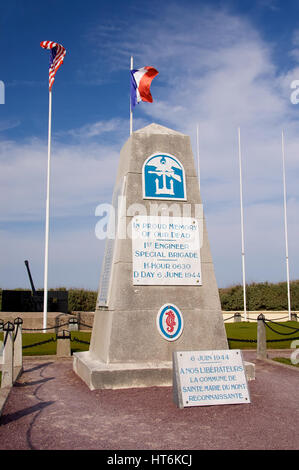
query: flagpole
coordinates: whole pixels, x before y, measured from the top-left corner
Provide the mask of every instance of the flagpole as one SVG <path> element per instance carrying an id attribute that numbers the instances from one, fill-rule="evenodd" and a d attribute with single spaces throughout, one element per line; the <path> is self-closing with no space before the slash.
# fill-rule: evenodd
<path id="1" fill-rule="evenodd" d="M 200 161 L 199 144 L 199 124 L 197 124 L 197 130 L 196 134 L 197 140 L 197 167 L 198 181 L 199 191 L 200 189 Z"/>
<path id="2" fill-rule="evenodd" d="M 241 228 L 242 250 L 242 266 L 243 284 L 243 288 L 244 310 L 244 320 L 247 321 L 247 317 L 246 296 L 246 291 L 245 268 L 245 254 L 244 231 L 244 225 L 243 202 L 243 191 L 242 172 L 242 168 L 241 147 L 241 143 L 240 126 L 238 129 L 238 140 L 239 156 L 239 160 L 240 182 L 240 201 L 241 223 Z"/>
<path id="3" fill-rule="evenodd" d="M 285 240 L 286 261 L 287 281 L 287 285 L 288 307 L 288 315 L 290 321 L 291 319 L 291 307 L 290 286 L 289 263 L 288 240 L 287 214 L 287 206 L 286 187 L 286 183 L 285 160 L 285 152 L 284 137 L 284 133 L 282 129 L 282 146 L 283 180 L 283 184 L 284 206 L 284 218 Z"/>
<path id="4" fill-rule="evenodd" d="M 130 136 L 132 135 L 133 131 L 133 113 L 131 99 L 131 95 L 130 98 Z M 133 70 L 133 56 L 131 56 L 130 69 L 131 70 Z"/>
<path id="5" fill-rule="evenodd" d="M 49 223 L 50 201 L 50 180 L 51 158 L 51 135 L 52 113 L 52 90 L 49 90 L 49 110 L 48 133 L 48 156 L 47 179 L 47 185 L 46 208 L 46 215 L 45 238 L 45 250 L 44 273 L 44 294 L 43 317 L 43 329 L 47 329 L 47 318 L 48 296 L 48 262 L 49 240 Z"/>

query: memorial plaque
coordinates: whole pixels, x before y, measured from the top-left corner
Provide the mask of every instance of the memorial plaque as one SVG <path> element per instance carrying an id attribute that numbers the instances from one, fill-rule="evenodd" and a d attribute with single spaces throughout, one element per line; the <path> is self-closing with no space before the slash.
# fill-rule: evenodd
<path id="1" fill-rule="evenodd" d="M 89 350 L 75 353 L 73 366 L 76 373 L 84 380 L 91 390 L 135 387 L 171 386 L 173 370 L 172 353 L 179 350 L 222 350 L 228 348 L 219 295 L 209 243 L 191 144 L 190 137 L 154 123 L 132 133 L 121 150 L 113 200 L 113 210 L 115 218 L 115 238 L 109 238 L 107 242 Z M 100 227 L 101 233 L 105 233 L 103 219 L 97 223 L 96 230 Z"/>
<path id="2" fill-rule="evenodd" d="M 197 220 L 187 217 L 179 217 L 135 216 L 132 222 L 132 245 L 133 267 L 133 281 L 134 285 L 202 285 L 201 275 L 200 246 L 199 225 Z"/>
<path id="3" fill-rule="evenodd" d="M 100 278 L 99 291 L 97 301 L 97 307 L 102 307 L 107 306 L 109 293 L 109 286 L 112 267 L 113 262 L 115 241 L 115 237 L 109 238 L 109 236 L 106 240 L 105 250 L 104 255 L 101 274 Z M 126 182 L 125 178 L 116 188 L 113 195 L 112 203 L 113 210 L 109 217 L 114 217 L 115 227 L 115 233 L 118 229 L 118 224 L 120 213 L 119 209 L 119 204 L 121 196 L 123 195 Z"/>
<path id="4" fill-rule="evenodd" d="M 158 331 L 163 338 L 168 341 L 176 341 L 181 335 L 183 331 L 184 325 L 183 315 L 182 314 L 178 307 L 172 304 L 164 304 L 158 313 L 156 321 Z"/>
<path id="5" fill-rule="evenodd" d="M 173 155 L 162 153 L 164 154 L 154 154 L 145 161 L 143 168 L 143 195 L 144 199 L 184 200 L 186 200 L 185 174 L 183 164 Z"/>
<path id="6" fill-rule="evenodd" d="M 174 389 L 174 400 L 180 408 L 186 407 L 199 406 L 250 403 L 250 398 L 241 350 L 215 350 L 213 351 L 182 351 L 173 353 Z"/>

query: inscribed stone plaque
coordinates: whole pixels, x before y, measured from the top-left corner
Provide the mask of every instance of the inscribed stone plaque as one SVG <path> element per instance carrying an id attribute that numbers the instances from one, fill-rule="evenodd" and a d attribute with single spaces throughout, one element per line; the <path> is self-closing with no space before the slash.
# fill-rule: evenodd
<path id="1" fill-rule="evenodd" d="M 199 406 L 250 403 L 250 398 L 241 350 L 215 350 L 213 351 L 182 351 L 173 353 L 174 389 L 174 397 L 175 401 L 180 408 L 186 407 Z"/>
<path id="2" fill-rule="evenodd" d="M 109 286 L 114 254 L 115 237 L 111 238 L 107 237 L 106 240 L 105 250 L 102 268 L 101 275 L 100 279 L 99 292 L 97 300 L 97 307 L 107 306 L 109 293 Z M 124 192 L 126 181 L 125 177 L 121 183 L 116 188 L 113 195 L 112 203 L 113 210 L 109 217 L 114 217 L 115 227 L 115 232 L 116 234 L 118 229 L 119 213 L 119 207 L 120 199 Z"/>
<path id="3" fill-rule="evenodd" d="M 134 216 L 132 223 L 132 245 L 133 267 L 133 285 L 202 285 L 201 273 L 200 250 L 199 224 L 197 220 L 189 217 L 139 216 Z"/>

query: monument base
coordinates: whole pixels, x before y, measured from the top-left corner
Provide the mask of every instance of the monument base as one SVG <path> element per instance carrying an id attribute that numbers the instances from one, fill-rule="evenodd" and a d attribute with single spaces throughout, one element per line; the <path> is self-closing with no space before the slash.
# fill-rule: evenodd
<path id="1" fill-rule="evenodd" d="M 172 386 L 173 380 L 173 367 L 172 362 L 146 363 L 111 363 L 107 364 L 102 362 L 95 358 L 88 352 L 74 353 L 73 371 L 86 383 L 90 390 L 105 389 L 115 389 L 136 388 Z M 255 368 L 254 363 L 244 362 L 246 377 L 248 381 L 255 379 Z"/>
<path id="2" fill-rule="evenodd" d="M 172 384 L 172 362 L 146 363 L 112 363 L 106 364 L 91 356 L 88 350 L 87 352 L 74 353 L 73 369 L 88 386 L 90 390 L 103 389 L 142 388 L 140 387 L 168 386 Z"/>

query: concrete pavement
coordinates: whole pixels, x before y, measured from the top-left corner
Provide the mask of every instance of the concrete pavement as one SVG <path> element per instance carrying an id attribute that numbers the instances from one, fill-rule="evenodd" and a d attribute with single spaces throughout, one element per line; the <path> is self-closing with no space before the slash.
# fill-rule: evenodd
<path id="1" fill-rule="evenodd" d="M 256 362 L 256 380 L 249 383 L 252 404 L 241 405 L 198 407 L 180 410 L 173 404 L 171 387 L 116 390 L 99 390 L 91 392 L 88 388 L 73 371 L 71 359 L 58 360 L 27 358 L 24 362 L 24 371 L 11 391 L 0 419 L 0 450 L 42 449 L 47 450 L 97 449 L 102 450 L 166 450 L 265 449 L 298 449 L 299 445 L 298 425 L 299 421 L 299 369 L 287 367 L 268 361 L 257 361 L 253 351 L 243 351 L 244 360 Z"/>

